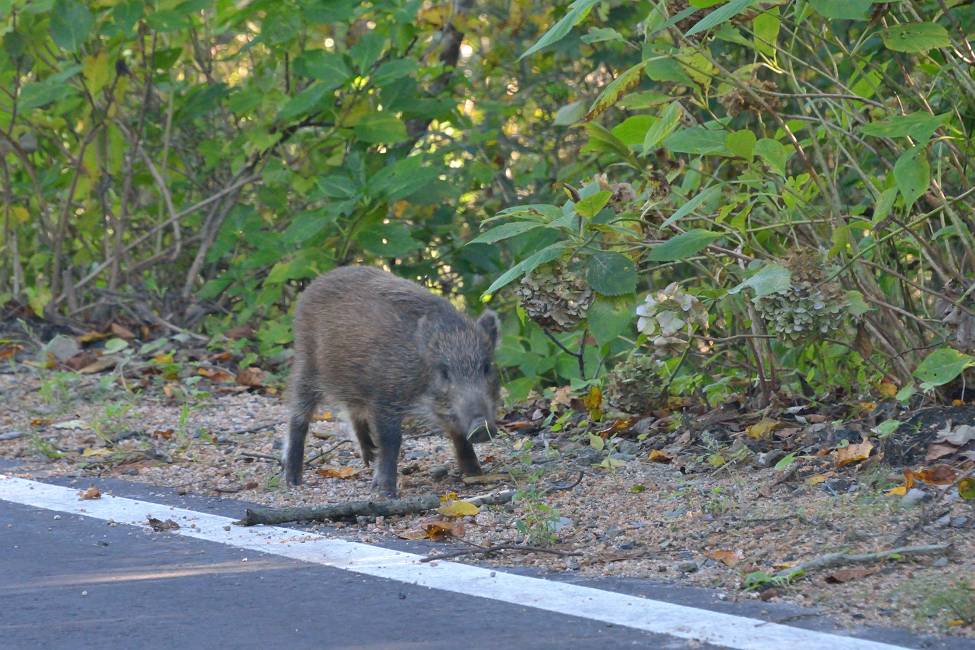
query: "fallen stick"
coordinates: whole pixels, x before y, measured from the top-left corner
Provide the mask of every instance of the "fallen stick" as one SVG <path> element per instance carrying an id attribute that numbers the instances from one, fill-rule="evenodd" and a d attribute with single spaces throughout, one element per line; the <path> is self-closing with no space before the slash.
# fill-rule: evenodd
<path id="1" fill-rule="evenodd" d="M 310 520 L 329 520 L 353 518 L 357 516 L 367 516 L 371 517 L 401 515 L 427 511 L 436 508 L 440 505 L 439 496 L 432 494 L 404 498 L 376 501 L 369 500 L 357 501 L 321 506 L 303 506 L 287 508 L 270 508 L 258 507 L 245 509 L 244 517 L 234 524 L 245 526 L 258 525 L 271 525 L 293 521 Z"/>
<path id="2" fill-rule="evenodd" d="M 436 555 L 432 555 L 421 558 L 420 562 L 423 563 L 442 560 L 469 555 L 490 555 L 496 552 L 505 551 L 511 551 L 527 553 L 542 553 L 568 557 L 573 556 L 581 556 L 583 553 L 572 551 L 564 551 L 556 549 L 550 549 L 542 547 L 521 545 L 512 543 L 508 543 L 495 546 L 482 547 L 478 547 L 449 552 Z"/>
<path id="3" fill-rule="evenodd" d="M 860 554 L 847 554 L 842 552 L 827 554 L 793 567 L 779 571 L 774 576 L 779 577 L 791 578 L 800 576 L 815 570 L 835 567 L 846 564 L 853 564 L 870 563 L 890 559 L 895 556 L 927 555 L 944 553 L 950 548 L 949 544 L 928 545 L 896 548 L 884 551 Z"/>

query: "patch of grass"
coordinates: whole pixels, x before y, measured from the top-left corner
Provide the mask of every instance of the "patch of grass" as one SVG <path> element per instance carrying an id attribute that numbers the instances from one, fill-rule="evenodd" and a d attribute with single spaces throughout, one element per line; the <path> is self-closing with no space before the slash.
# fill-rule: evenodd
<path id="1" fill-rule="evenodd" d="M 916 615 L 920 619 L 934 620 L 944 625 L 975 624 L 975 582 L 967 579 L 960 579 L 946 584 L 943 577 L 932 576 L 925 578 L 916 578 L 908 582 L 902 589 L 908 595 L 919 602 Z"/>
<path id="2" fill-rule="evenodd" d="M 52 371 L 41 378 L 39 393 L 42 402 L 51 409 L 60 412 L 66 410 L 72 401 L 73 386 L 79 378 L 73 373 L 57 371 Z"/>

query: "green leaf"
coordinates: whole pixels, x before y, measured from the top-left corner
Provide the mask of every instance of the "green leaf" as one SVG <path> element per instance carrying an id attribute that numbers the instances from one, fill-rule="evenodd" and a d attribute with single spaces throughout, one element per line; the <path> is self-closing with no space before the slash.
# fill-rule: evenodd
<path id="1" fill-rule="evenodd" d="M 406 125 L 394 115 L 388 112 L 374 112 L 363 117 L 354 127 L 356 135 L 361 141 L 376 144 L 393 144 L 407 139 Z"/>
<path id="2" fill-rule="evenodd" d="M 584 217 L 591 219 L 604 207 L 612 196 L 612 192 L 604 190 L 583 198 L 575 204 L 574 208 L 576 213 Z"/>
<path id="3" fill-rule="evenodd" d="M 866 303 L 861 292 L 854 290 L 846 290 L 847 310 L 853 317 L 858 317 L 874 309 Z"/>
<path id="4" fill-rule="evenodd" d="M 758 0 L 731 0 L 730 2 L 712 11 L 687 31 L 686 36 L 690 36 L 712 28 L 730 19 L 746 10 Z"/>
<path id="5" fill-rule="evenodd" d="M 305 52 L 294 60 L 294 69 L 297 74 L 319 80 L 322 84 L 330 89 L 336 88 L 344 84 L 352 76 L 352 72 L 341 55 L 320 50 L 311 50 Z"/>
<path id="6" fill-rule="evenodd" d="M 594 254 L 589 258 L 586 273 L 586 279 L 591 288 L 601 294 L 611 296 L 621 295 L 635 292 L 637 280 L 636 268 L 632 260 L 622 254 L 610 251 L 601 251 Z"/>
<path id="7" fill-rule="evenodd" d="M 929 391 L 932 387 L 943 385 L 957 378 L 966 368 L 975 365 L 975 357 L 960 352 L 952 348 L 944 347 L 933 351 L 922 361 L 913 374 L 923 382 L 921 388 Z"/>
<path id="8" fill-rule="evenodd" d="M 467 244 L 490 244 L 517 236 L 524 233 L 544 226 L 540 223 L 529 221 L 515 221 L 517 222 L 506 223 L 491 229 L 483 233 Z"/>
<path id="9" fill-rule="evenodd" d="M 282 242 L 290 245 L 301 244 L 320 233 L 327 226 L 334 221 L 334 217 L 325 213 L 321 210 L 314 210 L 300 213 L 296 215 L 282 235 Z"/>
<path id="10" fill-rule="evenodd" d="M 763 266 L 758 272 L 728 291 L 732 295 L 737 294 L 747 287 L 755 290 L 755 298 L 786 291 L 791 286 L 791 273 L 787 267 L 777 263 L 770 263 Z"/>
<path id="11" fill-rule="evenodd" d="M 371 196 L 384 198 L 390 201 L 395 201 L 409 197 L 424 189 L 437 178 L 439 170 L 433 166 L 424 167 L 421 157 L 414 156 L 396 162 L 381 169 L 368 181 L 369 192 Z"/>
<path id="12" fill-rule="evenodd" d="M 349 54 L 358 71 L 363 74 L 368 74 L 370 67 L 378 60 L 386 46 L 386 36 L 377 30 L 373 30 L 368 32 L 358 40 L 354 46 L 349 50 Z"/>
<path id="13" fill-rule="evenodd" d="M 876 200 L 873 215 L 872 223 L 877 224 L 886 219 L 889 214 L 898 193 L 897 187 L 892 187 L 884 190 Z"/>
<path id="14" fill-rule="evenodd" d="M 661 224 L 660 229 L 670 226 L 691 213 L 704 203 L 711 200 L 717 195 L 721 193 L 722 189 L 720 185 L 714 185 L 707 188 L 685 203 Z"/>
<path id="15" fill-rule="evenodd" d="M 363 248 L 369 253 L 383 257 L 402 257 L 422 247 L 422 243 L 412 238 L 409 227 L 401 223 L 393 223 L 385 224 L 379 223 L 364 229 L 357 234 L 356 239 Z"/>
<path id="16" fill-rule="evenodd" d="M 69 52 L 76 52 L 85 41 L 94 23 L 94 19 L 90 10 L 84 3 L 73 0 L 57 0 L 51 13 L 50 28 L 52 38 L 58 46 Z"/>
<path id="17" fill-rule="evenodd" d="M 600 0 L 575 0 L 570 6 L 565 15 L 554 25 L 533 45 L 519 57 L 518 61 L 536 52 L 557 42 L 566 36 L 571 30 L 576 25 L 586 18 L 591 9 Z"/>
<path id="18" fill-rule="evenodd" d="M 702 126 L 696 126 L 675 132 L 664 140 L 664 146 L 672 152 L 702 155 L 726 153 L 725 143 L 728 132 L 722 129 L 712 129 Z"/>
<path id="19" fill-rule="evenodd" d="M 931 115 L 921 110 L 904 116 L 895 116 L 888 119 L 867 124 L 860 128 L 861 133 L 869 136 L 895 138 L 909 136 L 921 145 L 926 144 L 935 130 L 947 123 L 952 115 L 948 112 L 937 115 Z"/>
<path id="20" fill-rule="evenodd" d="M 417 62 L 412 59 L 395 59 L 395 60 L 384 62 L 375 72 L 372 79 L 375 84 L 380 86 L 384 86 L 395 80 L 408 76 L 417 70 L 418 66 Z"/>
<path id="21" fill-rule="evenodd" d="M 608 41 L 624 40 L 623 36 L 613 28 L 596 27 L 592 27 L 587 34 L 581 37 L 582 42 L 589 44 Z"/>
<path id="22" fill-rule="evenodd" d="M 661 262 L 680 261 L 691 257 L 705 248 L 714 241 L 724 236 L 724 233 L 714 232 L 702 229 L 693 229 L 681 234 L 653 247 L 647 257 L 648 261 Z"/>
<path id="23" fill-rule="evenodd" d="M 615 153 L 625 160 L 635 160 L 628 146 L 603 126 L 595 122 L 586 123 L 586 129 L 589 136 L 589 141 L 582 147 L 582 152 L 610 152 Z"/>
<path id="24" fill-rule="evenodd" d="M 895 51 L 909 53 L 922 53 L 937 48 L 947 48 L 950 44 L 949 36 L 946 29 L 942 26 L 932 22 L 895 25 L 882 34 L 883 42 L 888 49 Z"/>
<path id="25" fill-rule="evenodd" d="M 556 113 L 554 120 L 554 125 L 559 126 L 567 126 L 575 123 L 581 120 L 585 114 L 585 109 L 584 104 L 581 100 L 573 102 L 561 107 Z"/>
<path id="26" fill-rule="evenodd" d="M 765 138 L 761 138 L 755 145 L 754 150 L 754 154 L 759 156 L 773 171 L 784 177 L 787 175 L 786 164 L 791 154 L 789 149 L 784 145 L 775 140 Z"/>
<path id="27" fill-rule="evenodd" d="M 919 197 L 925 193 L 929 185 L 930 179 L 930 168 L 924 146 L 916 146 L 900 155 L 895 165 L 893 173 L 896 184 L 908 206 L 913 205 Z"/>
<path id="28" fill-rule="evenodd" d="M 634 303 L 632 296 L 614 298 L 597 295 L 587 313 L 586 320 L 589 328 L 599 347 L 613 341 L 631 329 L 634 319 L 633 315 Z"/>
<path id="29" fill-rule="evenodd" d="M 779 7 L 773 7 L 759 13 L 753 20 L 754 44 L 756 50 L 762 54 L 771 57 L 775 55 L 778 36 L 780 29 Z"/>
<path id="30" fill-rule="evenodd" d="M 792 464 L 793 464 L 796 458 L 796 453 L 792 452 L 785 456 L 776 463 L 772 469 L 780 471 L 784 470 Z"/>
<path id="31" fill-rule="evenodd" d="M 669 136 L 680 123 L 683 110 L 680 103 L 675 101 L 668 105 L 661 114 L 658 120 L 654 122 L 646 133 L 643 144 L 644 155 L 648 155 L 655 150 L 660 142 Z"/>
<path id="32" fill-rule="evenodd" d="M 297 95 L 291 98 L 281 109 L 277 117 L 281 120 L 288 121 L 298 116 L 314 112 L 330 89 L 326 84 L 319 82 L 315 82 Z"/>
<path id="33" fill-rule="evenodd" d="M 639 84 L 646 61 L 641 61 L 628 69 L 606 86 L 590 107 L 586 114 L 586 119 L 593 119 L 614 105 L 623 96 Z"/>
<path id="34" fill-rule="evenodd" d="M 750 162 L 753 157 L 757 139 L 753 132 L 749 130 L 740 130 L 728 134 L 725 144 L 728 151 L 736 156 L 744 159 Z"/>
<path id="35" fill-rule="evenodd" d="M 612 128 L 611 133 L 628 146 L 636 146 L 642 143 L 647 132 L 657 120 L 651 115 L 644 114 L 631 116 L 627 118 L 621 123 Z"/>
<path id="36" fill-rule="evenodd" d="M 104 347 L 103 352 L 106 354 L 114 354 L 128 347 L 128 342 L 120 338 L 111 338 L 106 341 Z"/>
<path id="37" fill-rule="evenodd" d="M 568 242 L 557 242 L 538 251 L 520 262 L 499 277 L 484 293 L 484 297 L 489 297 L 505 286 L 541 265 L 558 258 L 568 247 Z"/>
<path id="38" fill-rule="evenodd" d="M 873 0 L 817 0 L 809 4 L 815 11 L 824 17 L 829 19 L 848 20 L 864 20 L 868 19 Z"/>

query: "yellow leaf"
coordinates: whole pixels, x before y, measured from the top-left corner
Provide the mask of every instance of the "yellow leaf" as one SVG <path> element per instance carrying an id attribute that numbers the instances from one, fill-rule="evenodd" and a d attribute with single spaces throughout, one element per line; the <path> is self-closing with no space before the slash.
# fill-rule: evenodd
<path id="1" fill-rule="evenodd" d="M 873 448 L 873 444 L 868 440 L 858 444 L 852 444 L 836 450 L 835 462 L 838 467 L 842 467 L 848 464 L 861 461 L 868 458 Z"/>
<path id="2" fill-rule="evenodd" d="M 806 479 L 806 483 L 809 485 L 816 485 L 824 482 L 829 478 L 823 474 L 816 474 Z"/>
<path id="3" fill-rule="evenodd" d="M 452 501 L 457 500 L 458 496 L 456 492 L 451 491 L 439 497 L 441 503 L 443 504 Z"/>
<path id="4" fill-rule="evenodd" d="M 152 358 L 153 362 L 159 365 L 169 364 L 173 362 L 174 357 L 172 353 L 166 353 L 162 354 L 156 355 Z"/>
<path id="5" fill-rule="evenodd" d="M 901 485 L 890 489 L 886 491 L 886 495 L 897 496 L 905 496 L 909 488 L 905 485 Z"/>
<path id="6" fill-rule="evenodd" d="M 461 500 L 454 500 L 442 505 L 437 511 L 444 516 L 453 517 L 473 516 L 479 513 L 479 507 L 469 502 Z"/>
<path id="7" fill-rule="evenodd" d="M 649 460 L 653 462 L 668 463 L 672 461 L 672 456 L 658 449 L 653 449 L 649 454 Z"/>
<path id="8" fill-rule="evenodd" d="M 967 501 L 975 500 L 975 478 L 965 478 L 958 482 L 958 491 L 960 496 Z"/>
<path id="9" fill-rule="evenodd" d="M 771 419 L 765 418 L 757 423 L 747 427 L 746 434 L 751 438 L 757 440 L 767 440 L 771 438 L 772 431 L 779 427 L 780 423 Z"/>
<path id="10" fill-rule="evenodd" d="M 89 91 L 94 96 L 105 87 L 111 78 L 112 68 L 109 63 L 107 50 L 103 50 L 98 54 L 84 57 L 82 61 L 83 65 L 83 73 L 86 79 Z"/>
<path id="11" fill-rule="evenodd" d="M 333 411 L 327 410 L 318 415 L 314 416 L 312 419 L 315 421 L 330 421 L 334 419 Z"/>
<path id="12" fill-rule="evenodd" d="M 589 415 L 592 420 L 600 420 L 602 416 L 602 411 L 601 407 L 602 403 L 602 390 L 597 386 L 592 386 L 587 394 L 583 398 L 583 403 L 588 411 Z"/>
<path id="13" fill-rule="evenodd" d="M 877 385 L 877 391 L 882 397 L 887 399 L 895 397 L 898 391 L 897 385 L 889 382 L 883 382 Z"/>
<path id="14" fill-rule="evenodd" d="M 29 213 L 27 209 L 22 206 L 16 206 L 11 209 L 11 213 L 15 220 L 20 223 L 26 223 L 29 218 Z"/>
<path id="15" fill-rule="evenodd" d="M 335 478 L 346 479 L 354 477 L 361 471 L 359 468 L 349 467 L 324 467 L 317 470 L 317 474 L 326 478 Z"/>
<path id="16" fill-rule="evenodd" d="M 82 452 L 82 457 L 99 457 L 106 456 L 111 454 L 110 450 L 106 448 L 85 448 Z"/>
<path id="17" fill-rule="evenodd" d="M 735 566 L 743 557 L 743 553 L 739 550 L 735 550 L 720 549 L 711 552 L 707 554 L 710 558 L 721 562 L 730 567 Z"/>

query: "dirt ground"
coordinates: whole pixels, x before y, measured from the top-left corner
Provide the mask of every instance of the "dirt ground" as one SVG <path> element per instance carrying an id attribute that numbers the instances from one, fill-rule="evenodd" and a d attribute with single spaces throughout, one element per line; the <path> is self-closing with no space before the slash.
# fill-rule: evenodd
<path id="1" fill-rule="evenodd" d="M 531 413 L 478 451 L 485 469 L 497 482 L 469 485 L 458 476 L 447 439 L 433 431 L 411 431 L 404 440 L 400 482 L 401 496 L 457 493 L 461 498 L 513 487 L 522 491 L 513 503 L 482 507 L 476 515 L 449 519 L 433 513 L 338 523 L 340 533 L 350 539 L 375 542 L 395 536 L 412 538 L 441 534 L 444 553 L 468 550 L 477 561 L 587 574 L 653 578 L 720 589 L 731 599 L 782 600 L 817 609 L 847 624 L 895 625 L 923 632 L 975 636 L 975 502 L 961 498 L 956 486 L 919 484 L 904 496 L 886 493 L 903 481 L 900 472 L 871 460 L 838 468 L 831 455 L 800 455 L 786 467 L 769 467 L 783 454 L 737 454 L 735 438 L 682 435 L 680 427 L 669 426 L 665 440 L 684 439 L 668 453 L 654 451 L 662 436 L 638 436 L 620 427 L 601 443 L 568 426 L 558 433 L 531 423 Z M 218 376 L 196 384 L 194 390 L 140 389 L 112 374 L 62 372 L 12 363 L 0 377 L 0 457 L 16 459 L 18 476 L 117 476 L 197 494 L 222 494 L 269 506 L 318 505 L 368 497 L 371 471 L 364 468 L 346 427 L 326 411 L 313 424 L 306 452 L 305 484 L 298 488 L 284 488 L 277 459 L 287 416 L 282 398 L 272 390 L 222 386 Z M 946 545 L 949 549 L 862 563 L 846 560 L 787 579 L 770 580 L 772 575 L 832 553 L 858 554 L 925 545 Z M 477 547 L 516 544 L 545 550 L 483 553 Z M 738 461 L 716 466 L 715 455 Z"/>

